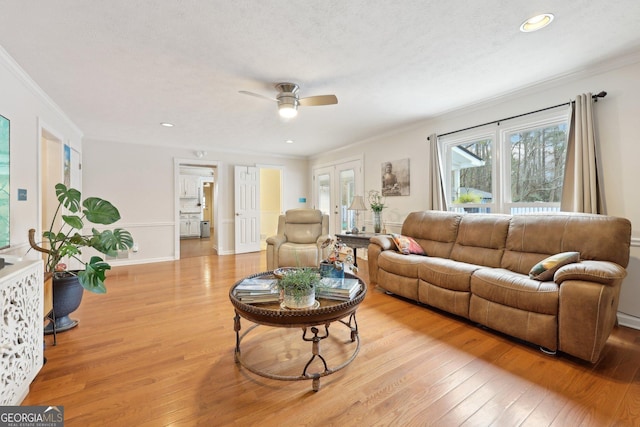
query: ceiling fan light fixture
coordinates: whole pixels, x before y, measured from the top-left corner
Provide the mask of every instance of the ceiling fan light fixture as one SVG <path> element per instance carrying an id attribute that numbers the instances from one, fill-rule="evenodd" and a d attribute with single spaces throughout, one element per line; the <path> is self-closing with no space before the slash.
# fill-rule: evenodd
<path id="1" fill-rule="evenodd" d="M 545 13 L 530 18 L 523 22 L 520 27 L 520 31 L 525 32 L 533 32 L 541 29 L 545 27 L 551 23 L 554 19 L 554 15 L 550 13 Z"/>
<path id="2" fill-rule="evenodd" d="M 294 83 L 275 83 L 275 87 L 278 93 L 275 99 L 256 93 L 241 90 L 239 93 L 277 102 L 279 114 L 283 119 L 290 119 L 296 116 L 299 106 L 304 106 L 305 108 L 309 106 L 316 106 L 333 105 L 338 103 L 336 95 L 320 95 L 301 98 L 298 97 L 299 86 Z"/>
<path id="3" fill-rule="evenodd" d="M 298 100 L 294 97 L 286 96 L 282 96 L 278 99 L 278 103 L 279 115 L 283 118 L 294 118 L 297 114 Z"/>

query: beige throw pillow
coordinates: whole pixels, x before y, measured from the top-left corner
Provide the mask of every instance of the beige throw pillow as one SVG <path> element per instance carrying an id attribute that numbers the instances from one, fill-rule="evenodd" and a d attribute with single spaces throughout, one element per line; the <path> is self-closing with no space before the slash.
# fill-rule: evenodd
<path id="1" fill-rule="evenodd" d="M 554 273 L 561 267 L 568 264 L 578 262 L 580 261 L 580 252 L 565 252 L 553 255 L 545 259 L 534 265 L 529 273 L 529 278 L 541 281 L 548 281 L 553 280 Z"/>

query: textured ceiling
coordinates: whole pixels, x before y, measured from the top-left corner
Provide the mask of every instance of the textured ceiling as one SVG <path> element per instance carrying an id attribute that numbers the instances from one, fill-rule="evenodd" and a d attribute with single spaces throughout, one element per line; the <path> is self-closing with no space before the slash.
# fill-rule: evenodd
<path id="1" fill-rule="evenodd" d="M 90 139 L 206 149 L 222 149 L 304 156 L 376 136 L 430 117 L 579 70 L 640 48 L 639 0 L 512 1 L 346 0 L 155 0 L 114 0 L 103 2 L 75 0 L 35 1 L 0 1 L 0 44 Z M 285 81 L 299 83 L 301 97 L 336 93 L 339 105 L 301 108 L 297 118 L 287 121 L 280 120 L 275 103 L 237 93 L 241 89 L 275 97 L 274 83 Z M 536 33 L 524 34 L 518 30 L 521 21 L 542 11 L 556 14 L 552 25 Z M 159 126 L 162 121 L 175 123 L 173 129 Z"/>

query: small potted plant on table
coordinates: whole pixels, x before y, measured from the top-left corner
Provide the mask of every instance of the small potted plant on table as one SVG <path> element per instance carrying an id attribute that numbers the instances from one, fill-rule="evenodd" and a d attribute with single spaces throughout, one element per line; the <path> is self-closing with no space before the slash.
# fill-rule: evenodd
<path id="1" fill-rule="evenodd" d="M 305 267 L 303 268 L 293 268 L 286 271 L 278 281 L 278 286 L 283 294 L 283 305 L 287 308 L 294 309 L 311 308 L 316 304 L 315 291 L 320 281 L 320 277 L 317 270 L 312 268 Z"/>

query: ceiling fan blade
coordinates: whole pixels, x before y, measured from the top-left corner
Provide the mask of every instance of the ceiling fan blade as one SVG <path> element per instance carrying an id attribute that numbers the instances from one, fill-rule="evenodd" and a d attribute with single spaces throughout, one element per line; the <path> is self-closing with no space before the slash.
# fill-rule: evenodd
<path id="1" fill-rule="evenodd" d="M 256 97 L 264 99 L 271 101 L 276 101 L 277 103 L 277 99 L 266 96 L 259 94 L 247 91 L 241 90 L 239 93 Z"/>
<path id="2" fill-rule="evenodd" d="M 314 96 L 302 98 L 298 99 L 301 106 L 317 106 L 337 104 L 339 99 L 334 95 L 322 95 L 318 96 Z"/>

